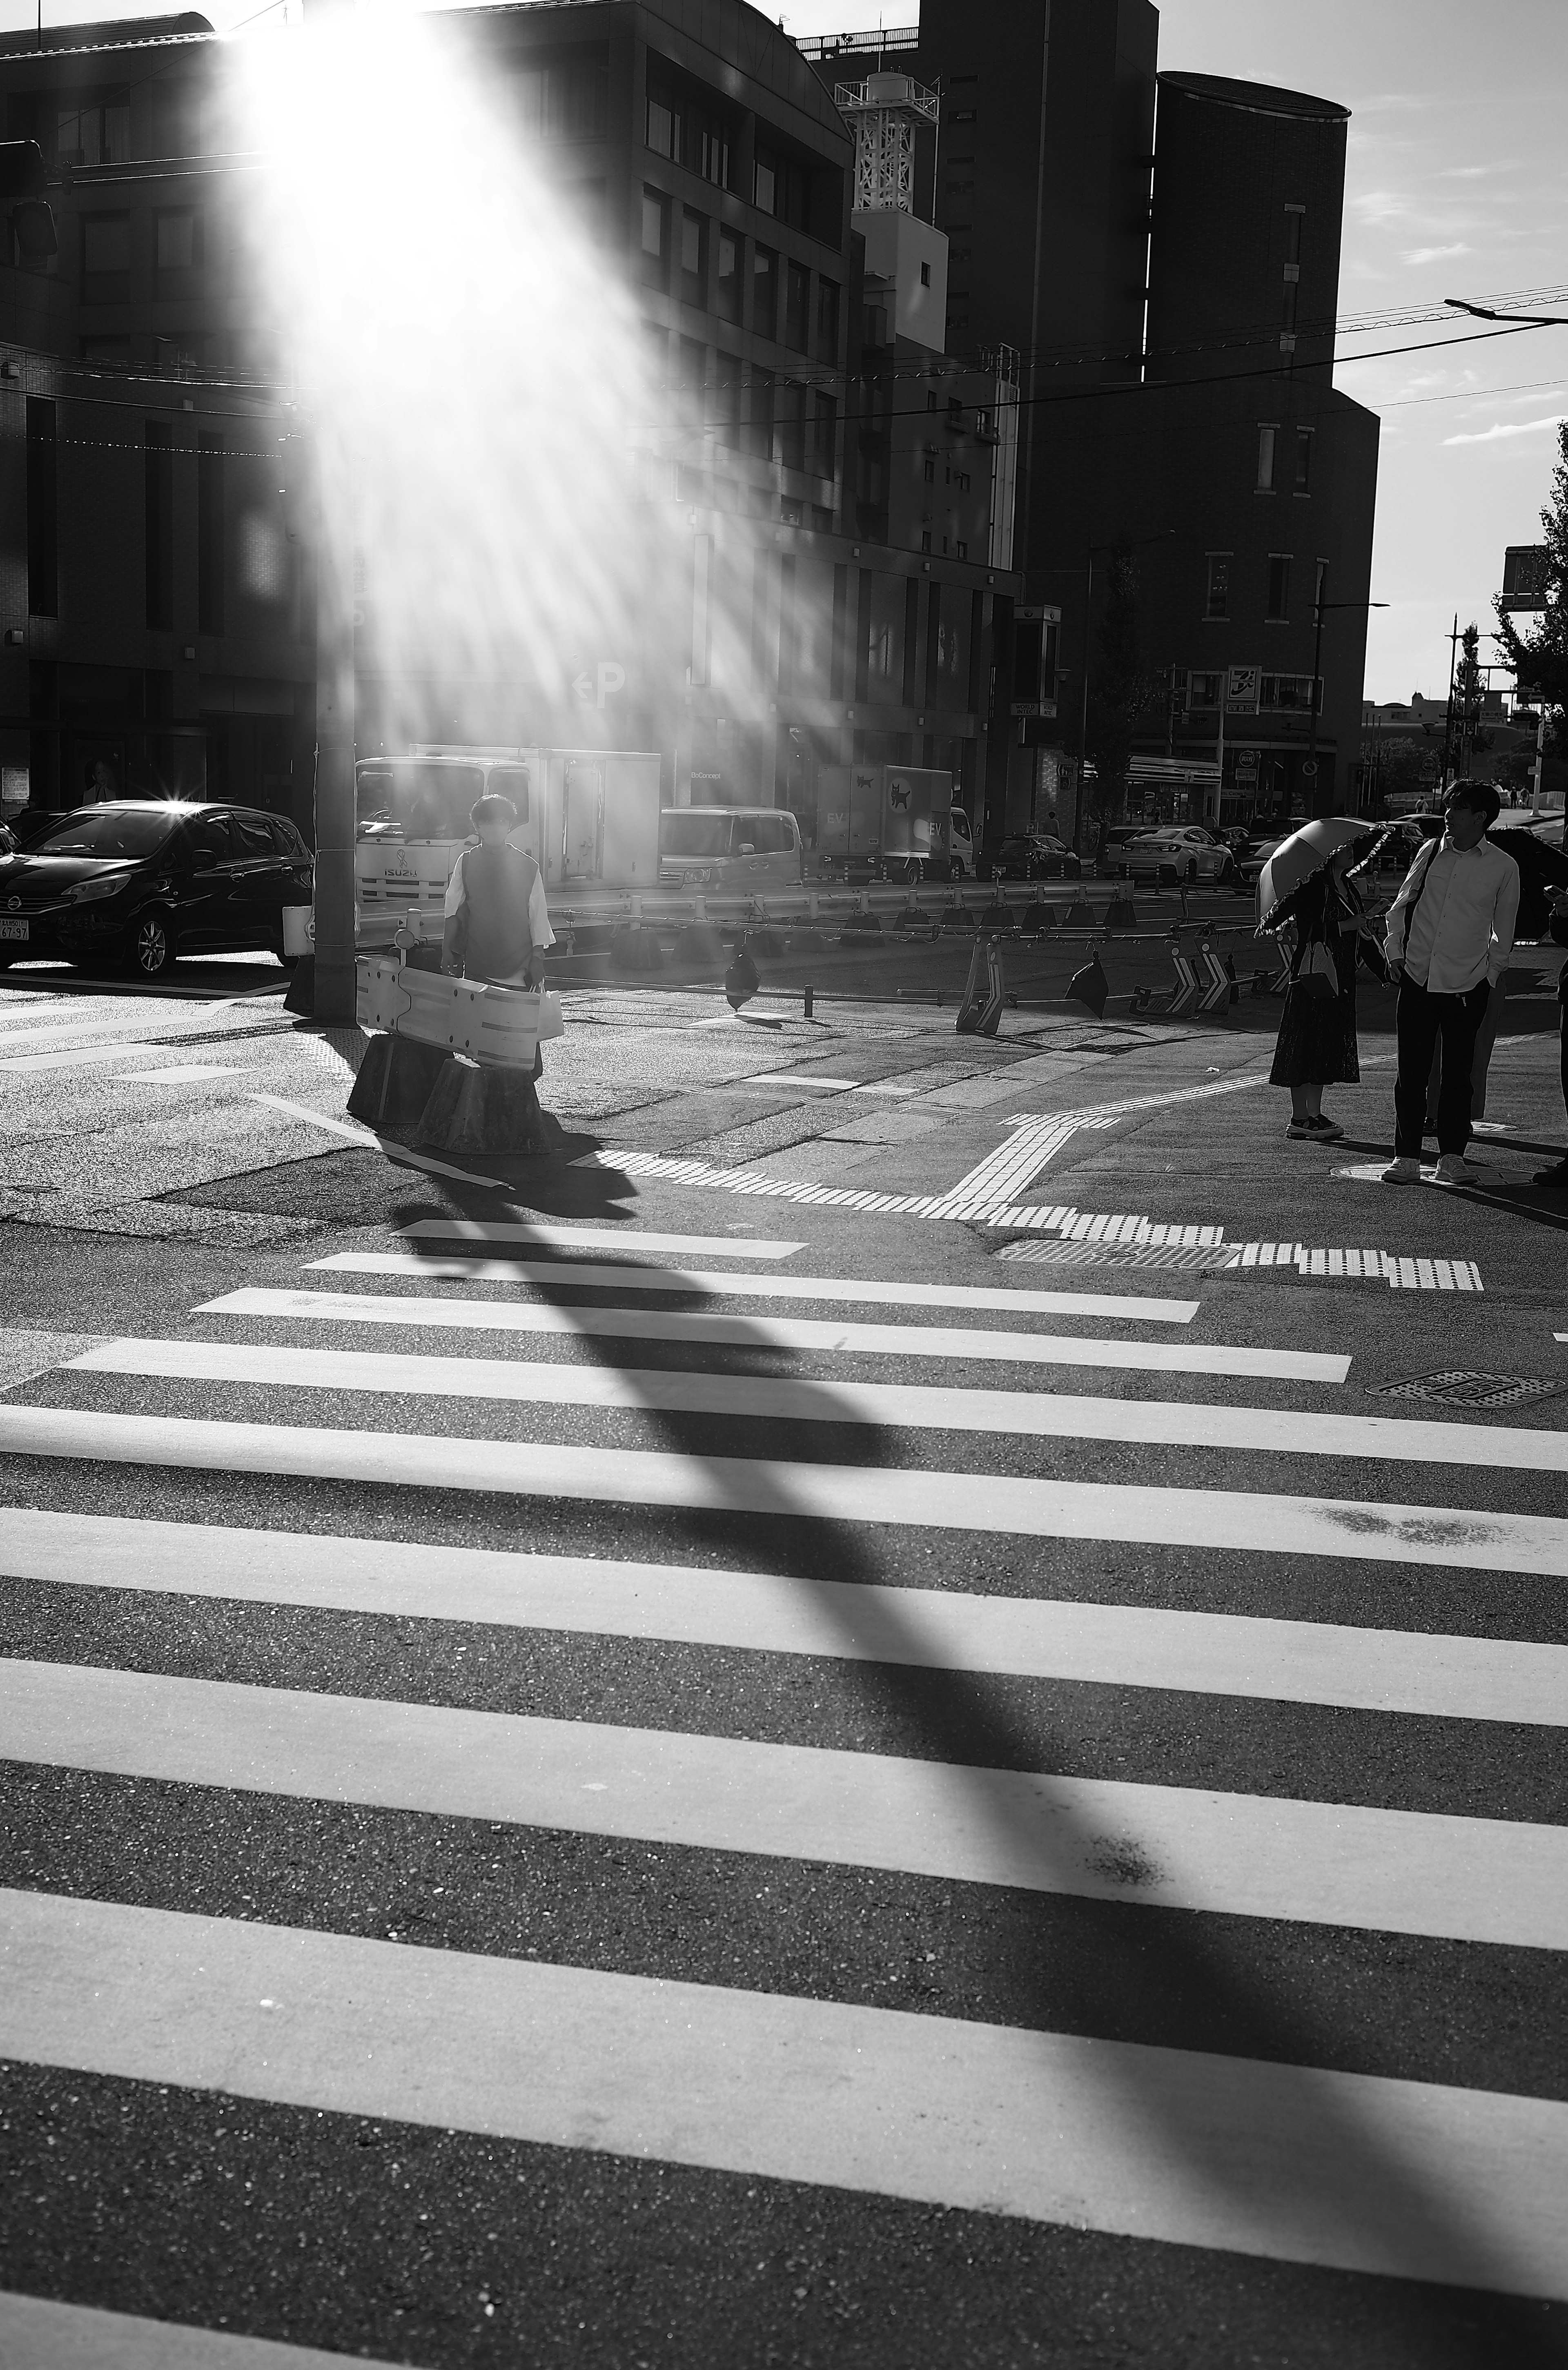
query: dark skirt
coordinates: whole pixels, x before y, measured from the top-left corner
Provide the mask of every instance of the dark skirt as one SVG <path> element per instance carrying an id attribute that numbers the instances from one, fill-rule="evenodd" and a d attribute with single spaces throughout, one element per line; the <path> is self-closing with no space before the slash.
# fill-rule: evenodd
<path id="1" fill-rule="evenodd" d="M 1343 984 L 1336 998 L 1325 999 L 1309 996 L 1293 984 L 1286 994 L 1269 1082 L 1284 1087 L 1358 1082 L 1359 1073 L 1355 1007 L 1355 978 L 1353 961 L 1341 961 L 1339 967 Z"/>

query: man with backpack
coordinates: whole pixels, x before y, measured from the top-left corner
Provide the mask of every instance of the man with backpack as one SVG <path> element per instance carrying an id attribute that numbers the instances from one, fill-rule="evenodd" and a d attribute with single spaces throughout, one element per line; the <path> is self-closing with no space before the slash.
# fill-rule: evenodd
<path id="1" fill-rule="evenodd" d="M 1453 783 L 1445 801 L 1446 826 L 1442 837 L 1420 849 L 1388 914 L 1385 949 L 1389 976 L 1398 982 L 1395 1158 L 1381 1174 L 1388 1183 L 1418 1183 L 1428 1079 L 1436 1045 L 1442 1046 L 1442 1081 L 1437 1111 L 1437 1183 L 1458 1186 L 1477 1180 L 1465 1160 L 1472 1113 L 1471 1073 L 1476 1036 L 1494 982 L 1503 976 L 1512 947 L 1520 889 L 1517 866 L 1484 836 L 1500 811 L 1499 795 L 1489 783 L 1462 778 Z"/>

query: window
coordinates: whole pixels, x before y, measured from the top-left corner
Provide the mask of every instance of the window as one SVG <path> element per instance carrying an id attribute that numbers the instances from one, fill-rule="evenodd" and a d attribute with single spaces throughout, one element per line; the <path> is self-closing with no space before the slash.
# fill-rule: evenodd
<path id="1" fill-rule="evenodd" d="M 662 192 L 645 187 L 643 191 L 640 255 L 641 277 L 644 284 L 661 289 L 668 287 L 670 201 Z"/>
<path id="2" fill-rule="evenodd" d="M 727 129 L 715 126 L 706 126 L 700 131 L 697 165 L 703 178 L 720 188 L 729 189 L 731 175 L 731 154 L 730 140 Z"/>
<path id="3" fill-rule="evenodd" d="M 761 247 L 753 247 L 752 302 L 752 328 L 755 335 L 774 339 L 777 334 L 778 259 L 775 253 Z"/>
<path id="4" fill-rule="evenodd" d="M 173 463 L 171 429 L 165 423 L 146 421 L 144 433 L 144 500 L 145 623 L 150 629 L 167 630 L 173 626 Z"/>
<path id="5" fill-rule="evenodd" d="M 235 813 L 230 819 L 237 839 L 237 852 L 241 858 L 272 858 L 276 852 L 274 838 L 267 818 L 259 814 Z"/>
<path id="6" fill-rule="evenodd" d="M 754 169 L 754 201 L 759 210 L 792 228 L 836 243 L 839 235 L 843 176 L 835 168 L 813 167 L 805 160 L 758 141 Z"/>
<path id="7" fill-rule="evenodd" d="M 1217 709 L 1219 705 L 1221 677 L 1217 671 L 1192 671 L 1187 675 L 1186 705 L 1189 709 Z"/>
<path id="8" fill-rule="evenodd" d="M 1320 610 L 1326 601 L 1328 563 L 1320 558 L 1316 562 L 1314 594 L 1314 611 Z"/>
<path id="9" fill-rule="evenodd" d="M 682 338 L 678 346 L 679 385 L 688 416 L 694 420 L 702 418 L 708 350 L 701 341 Z"/>
<path id="10" fill-rule="evenodd" d="M 775 213 L 777 198 L 777 172 L 771 161 L 766 159 L 764 152 L 759 151 L 754 165 L 754 202 L 758 210 L 771 215 Z"/>
<path id="11" fill-rule="evenodd" d="M 129 213 L 86 214 L 82 220 L 82 262 L 85 280 L 91 281 L 128 275 L 131 266 L 131 226 Z"/>
<path id="12" fill-rule="evenodd" d="M 557 58 L 546 63 L 525 67 L 515 76 L 513 94 L 519 130 L 525 139 L 554 141 L 605 138 L 608 125 L 608 54 L 605 47 L 584 54 Z"/>
<path id="13" fill-rule="evenodd" d="M 787 469 L 802 472 L 806 464 L 805 446 L 808 389 L 799 382 L 788 381 L 780 387 L 778 426 L 777 456 Z"/>
<path id="14" fill-rule="evenodd" d="M 938 408 L 938 398 L 935 393 L 928 390 L 926 398 L 926 408 L 928 412 L 935 412 Z"/>
<path id="15" fill-rule="evenodd" d="M 921 541 L 920 547 L 923 554 L 929 554 L 932 549 L 932 537 L 930 530 L 923 530 L 921 535 Z"/>
<path id="16" fill-rule="evenodd" d="M 700 308 L 705 305 L 708 224 L 705 217 L 687 209 L 683 209 L 681 222 L 681 251 L 680 294 L 685 303 Z"/>
<path id="17" fill-rule="evenodd" d="M 720 351 L 717 355 L 710 408 L 710 418 L 719 443 L 732 447 L 738 445 L 740 439 L 743 363 L 739 356 Z"/>
<path id="18" fill-rule="evenodd" d="M 721 318 L 737 324 L 742 318 L 742 242 L 735 234 L 721 229 L 717 236 L 714 289 L 714 309 Z"/>
<path id="19" fill-rule="evenodd" d="M 831 362 L 836 360 L 838 351 L 840 293 L 838 283 L 819 275 L 817 285 L 817 329 L 816 351 L 819 358 Z"/>
<path id="20" fill-rule="evenodd" d="M 198 512 L 198 626 L 202 634 L 218 636 L 224 633 L 225 554 L 225 460 L 222 436 L 202 434 L 199 440 L 197 483 Z"/>
<path id="21" fill-rule="evenodd" d="M 820 478 L 833 478 L 836 469 L 837 410 L 836 400 L 833 394 L 818 391 L 813 400 L 812 467 Z"/>
<path id="22" fill-rule="evenodd" d="M 785 288 L 785 320 L 784 341 L 793 351 L 804 353 L 808 349 L 810 273 L 806 267 L 791 259 L 786 261 Z"/>
<path id="23" fill-rule="evenodd" d="M 57 456 L 56 408 L 52 398 L 29 397 L 26 404 L 28 607 L 29 615 L 52 618 L 57 613 L 58 595 Z"/>
<path id="24" fill-rule="evenodd" d="M 194 819 L 185 825 L 183 835 L 184 850 L 196 869 L 202 869 L 231 861 L 235 852 L 230 834 L 230 818 L 225 814 L 207 814 Z"/>
<path id="25" fill-rule="evenodd" d="M 923 470 L 924 482 L 930 484 L 935 483 L 936 464 L 934 458 L 928 456 L 925 459 Z"/>
<path id="26" fill-rule="evenodd" d="M 1295 491 L 1302 495 L 1309 493 L 1311 482 L 1313 431 L 1309 430 L 1298 430 L 1297 434 Z"/>
<path id="27" fill-rule="evenodd" d="M 646 106 L 646 144 L 651 151 L 674 163 L 682 162 L 682 117 L 674 95 L 659 87 L 650 77 Z"/>
<path id="28" fill-rule="evenodd" d="M 156 270 L 161 273 L 200 269 L 203 262 L 203 222 L 201 213 L 189 207 L 157 212 L 155 217 L 155 252 Z"/>
<path id="29" fill-rule="evenodd" d="M 1208 554 L 1205 617 L 1211 621 L 1228 618 L 1230 554 Z"/>
<path id="30" fill-rule="evenodd" d="M 751 386 L 749 448 L 754 457 L 766 461 L 773 457 L 774 401 L 775 381 L 773 373 L 753 365 L 750 372 Z"/>
<path id="31" fill-rule="evenodd" d="M 1293 280 L 1286 280 L 1283 292 L 1282 328 L 1286 333 L 1292 334 L 1296 331 L 1297 313 L 1298 283 Z"/>
<path id="32" fill-rule="evenodd" d="M 1286 265 L 1287 270 L 1298 270 L 1300 261 L 1305 207 L 1297 204 L 1287 204 L 1286 208 Z"/>
<path id="33" fill-rule="evenodd" d="M 1288 623 L 1291 558 L 1286 555 L 1270 554 L 1268 560 L 1268 589 L 1265 616 L 1267 622 Z"/>
<path id="34" fill-rule="evenodd" d="M 1261 677 L 1260 704 L 1262 710 L 1304 715 L 1309 713 L 1313 705 L 1313 678 L 1304 675 L 1265 673 Z"/>
<path id="35" fill-rule="evenodd" d="M 1261 491 L 1273 491 L 1274 483 L 1276 429 L 1274 425 L 1262 424 L 1258 429 L 1258 441 L 1256 489 Z"/>
<path id="36" fill-rule="evenodd" d="M 919 268 L 920 273 L 920 284 L 925 287 L 929 287 L 932 283 L 931 267 L 929 261 L 922 261 Z"/>
<path id="37" fill-rule="evenodd" d="M 968 546 L 966 541 L 959 540 L 956 544 L 956 556 L 962 560 L 968 560 Z"/>
<path id="38" fill-rule="evenodd" d="M 130 162 L 130 110 L 127 99 L 121 99 L 56 112 L 54 129 L 54 160 L 59 167 L 92 167 Z"/>

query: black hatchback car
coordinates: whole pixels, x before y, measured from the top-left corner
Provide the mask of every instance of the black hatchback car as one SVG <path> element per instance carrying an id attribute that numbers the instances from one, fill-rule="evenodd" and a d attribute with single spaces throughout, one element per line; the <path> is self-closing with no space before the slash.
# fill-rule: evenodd
<path id="1" fill-rule="evenodd" d="M 1059 839 L 1051 834 L 1036 833 L 1005 839 L 1000 848 L 997 861 L 1000 875 L 1003 879 L 1031 880 L 1054 878 L 1077 879 L 1082 874 L 1081 859 Z"/>
<path id="2" fill-rule="evenodd" d="M 61 957 L 86 968 L 122 967 L 142 980 L 157 980 L 171 969 L 178 953 L 270 950 L 283 957 L 283 909 L 311 903 L 313 873 L 311 855 L 292 823 L 278 815 L 225 803 L 121 801 L 88 805 L 58 818 L 18 853 L 0 857 L 0 969 L 22 960 Z"/>

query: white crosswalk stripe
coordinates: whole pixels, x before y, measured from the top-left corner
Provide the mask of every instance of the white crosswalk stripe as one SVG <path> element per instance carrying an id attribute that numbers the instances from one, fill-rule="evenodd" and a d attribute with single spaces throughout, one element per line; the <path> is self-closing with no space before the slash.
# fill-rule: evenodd
<path id="1" fill-rule="evenodd" d="M 0 1508 L 0 1572 L 127 1640 L 121 1663 L 46 1617 L 35 1652 L 22 1626 L 0 1666 L 0 1754 L 31 1771 L 160 1789 L 165 1821 L 237 1797 L 254 1823 L 326 1805 L 506 1836 L 587 1838 L 742 1866 L 1086 1905 L 1273 1937 L 1396 1936 L 1408 1952 L 1557 1953 L 1568 1946 L 1568 1830 L 1519 1796 L 1424 1795 L 1400 1750 L 1459 1759 L 1472 1732 L 1515 1753 L 1568 1722 L 1568 1649 L 1523 1636 L 1442 1635 L 1420 1612 L 1459 1574 L 1568 1579 L 1568 1517 L 1447 1501 L 1468 1474 L 1553 1476 L 1568 1468 L 1568 1435 L 1542 1428 L 1367 1416 L 1308 1396 L 1347 1382 L 1346 1355 L 1192 1338 L 1196 1301 L 779 1274 L 800 1244 L 509 1221 L 431 1220 L 405 1250 L 343 1252 L 316 1263 L 346 1287 L 230 1290 L 193 1311 L 198 1338 L 101 1340 L 0 1399 L 0 1459 L 65 1460 L 97 1476 L 100 1501 Z M 1568 2106 L 1493 2078 L 1463 2084 L 1246 2054 L 951 2009 L 918 2013 L 751 1978 L 692 1980 L 678 1960 L 647 1973 L 538 1950 L 376 1939 L 276 1890 L 224 1915 L 142 1898 L 130 1863 L 96 1893 L 40 1876 L 0 1894 L 0 2056 L 191 2099 L 205 2095 L 677 2166 L 1399 2279 L 1568 2299 Z M 807 1727 L 800 1680 L 828 1704 L 854 1674 L 920 1673 L 901 1711 L 982 1684 L 1116 1690 L 1129 1740 L 1176 1700 L 1195 1734 L 1274 1706 L 1319 1743 L 1252 1790 L 1121 1758 L 1088 1773 L 959 1751 L 928 1724 L 918 1746 Z M 437 1634 L 444 1667 L 510 1637 L 569 1695 L 546 1710 L 371 1678 L 364 1638 Z M 245 1489 L 237 1519 L 182 1522 L 114 1512 L 114 1493 L 162 1471 Z M 1369 1566 L 1399 1567 L 1407 1629 L 1309 1617 L 1322 1578 L 1352 1603 Z M 1136 1397 L 1143 1373 L 1291 1384 L 1300 1408 Z M 1156 1478 L 1122 1484 L 1041 1473 L 1043 1443 L 1136 1446 Z M 266 1634 L 266 1660 L 214 1674 L 173 1659 L 195 1606 L 210 1639 Z M 1064 1593 L 1048 1542 L 1136 1547 L 1085 1602 Z M 651 1513 L 725 1521 L 679 1561 L 623 1559 Z M 643 1706 L 638 1646 L 714 1656 L 710 1679 Z M 691 1445 L 716 1419 L 816 1426 L 765 1458 Z M 607 1508 L 604 1555 L 534 1552 L 548 1508 Z M 368 1486 L 387 1537 L 319 1530 L 321 1483 Z M 719 1700 L 738 1666 L 779 1678 L 781 1736 Z M 1428 1504 L 1376 1493 L 1355 1467 L 1441 1467 Z M 85 2321 L 11 2319 L 0 2295 L 0 2353 L 15 2325 L 64 2349 L 98 2341 Z M 1041 1365 L 1131 1375 L 1103 1394 L 1029 1389 Z M 1246 1490 L 1206 1486 L 1205 1453 L 1277 1459 Z M 578 1699 L 573 1671 L 620 1652 L 617 1708 Z M 455 1544 L 446 1492 L 499 1524 L 490 1547 Z M 816 1461 L 831 1426 L 859 1427 L 875 1462 Z M 965 1359 L 1020 1369 L 1005 1390 L 947 1385 Z M 1423 2017 L 1442 2023 L 1447 1960 L 1421 1961 Z M 367 1348 L 275 1337 L 320 1325 L 365 1327 Z M 684 1418 L 678 1450 L 604 1425 Z M 967 1542 L 1006 1547 L 1006 1580 L 979 1586 Z M 915 1379 L 867 1382 L 840 1360 L 897 1357 Z M 331 1395 L 329 1423 L 298 1423 L 286 1392 Z M 156 2324 L 126 2322 L 126 2362 L 156 2361 Z M 765 1570 L 709 1562 L 731 1526 Z M 752 1371 L 736 1352 L 809 1358 L 803 1372 Z M 792 1305 L 888 1310 L 887 1321 L 793 1314 Z M 685 1352 L 677 1366 L 632 1364 L 642 1342 Z M 919 1432 L 966 1435 L 922 1465 Z M 1313 1790 L 1332 1724 L 1333 1799 Z M 1096 1322 L 1100 1334 L 1036 1330 L 1040 1318 Z"/>
<path id="2" fill-rule="evenodd" d="M 1078 1366 L 1342 1384 L 1351 1362 L 1337 1354 L 1166 1340 L 1132 1340 L 1018 1330 L 872 1323 L 582 1305 L 567 1308 L 545 1305 L 410 1295 L 375 1295 L 246 1286 L 203 1305 L 197 1314 L 548 1335 L 559 1338 L 610 1339 L 931 1360 Z"/>

